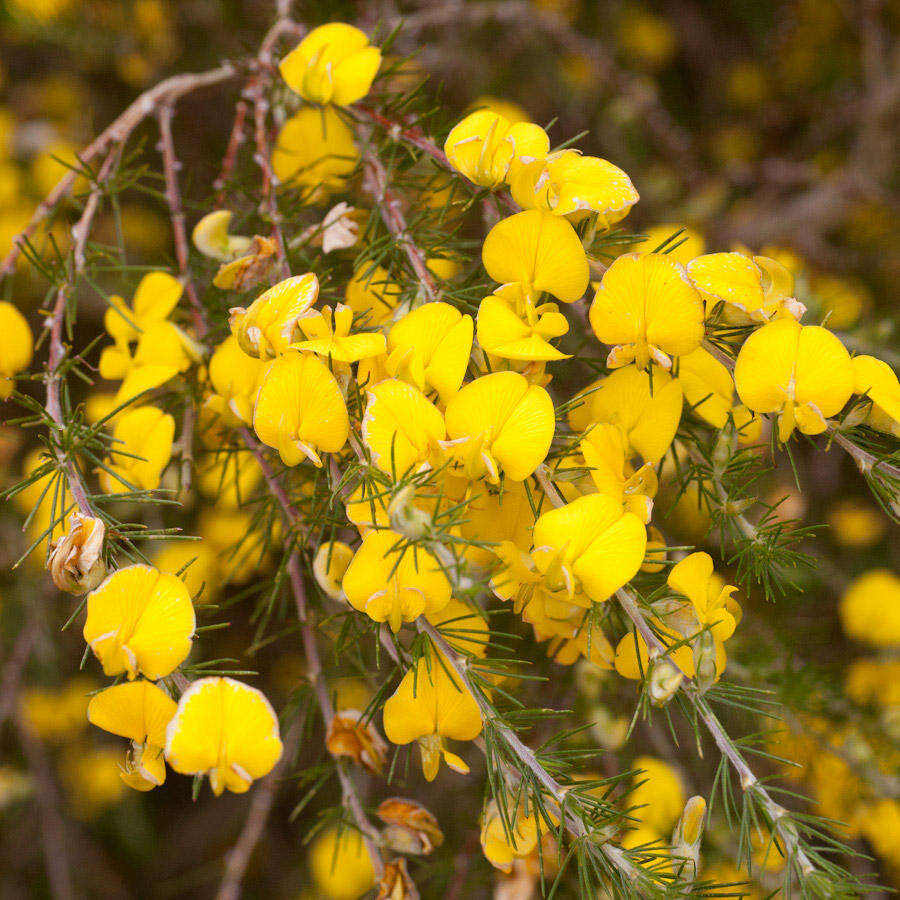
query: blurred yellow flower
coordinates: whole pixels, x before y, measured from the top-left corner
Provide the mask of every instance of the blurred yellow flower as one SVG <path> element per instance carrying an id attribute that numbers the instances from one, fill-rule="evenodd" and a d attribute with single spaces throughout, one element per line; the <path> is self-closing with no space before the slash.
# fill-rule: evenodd
<path id="1" fill-rule="evenodd" d="M 26 319 L 16 307 L 5 301 L 0 301 L 0 401 L 7 399 L 11 395 L 15 384 L 13 376 L 26 369 L 31 364 L 33 353 L 33 339 L 31 330 Z"/>

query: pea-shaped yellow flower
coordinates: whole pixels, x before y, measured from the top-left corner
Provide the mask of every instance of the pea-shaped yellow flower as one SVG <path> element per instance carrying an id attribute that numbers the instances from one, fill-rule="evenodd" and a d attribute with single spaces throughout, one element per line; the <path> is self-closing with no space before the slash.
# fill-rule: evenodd
<path id="1" fill-rule="evenodd" d="M 448 404 L 445 419 L 448 439 L 444 447 L 460 465 L 466 477 L 473 480 L 484 477 L 492 483 L 498 483 L 501 471 L 512 481 L 522 481 L 534 472 L 547 456 L 555 429 L 555 412 L 551 398 L 544 388 L 529 383 L 526 378 L 516 372 L 498 372 L 478 378 L 463 387 Z"/>
<path id="2" fill-rule="evenodd" d="M 126 674 L 131 681 L 139 672 L 149 679 L 156 680 L 169 674 L 187 658 L 195 628 L 195 615 L 189 592 L 183 581 L 176 576 L 163 574 L 147 565 L 137 564 L 118 570 L 87 596 L 87 617 L 83 632 L 84 638 L 103 667 L 104 673 L 110 676 Z"/>
<path id="3" fill-rule="evenodd" d="M 206 256 L 223 262 L 227 262 L 243 254 L 249 249 L 252 239 L 248 237 L 239 235 L 229 235 L 228 229 L 233 216 L 232 212 L 228 210 L 217 210 L 202 217 L 195 227 L 192 233 L 192 240 L 199 251 Z"/>
<path id="4" fill-rule="evenodd" d="M 398 477 L 413 469 L 426 465 L 438 450 L 438 444 L 445 436 L 444 420 L 439 410 L 416 387 L 396 379 L 388 379 L 377 384 L 367 392 L 367 404 L 361 427 L 362 438 L 371 455 L 373 463 L 386 472 Z"/>
<path id="5" fill-rule="evenodd" d="M 345 402 L 335 377 L 323 363 L 314 356 L 290 351 L 273 362 L 265 376 L 257 398 L 252 425 L 262 442 L 276 449 L 285 465 L 294 466 L 306 458 L 318 466 L 322 465 L 321 452 L 335 453 L 343 447 L 349 435 L 349 421 Z"/>
<path id="6" fill-rule="evenodd" d="M 33 354 L 33 338 L 31 330 L 24 316 L 10 303 L 0 300 L 0 400 L 5 400 L 11 395 L 14 385 L 13 376 L 24 370 L 30 365 Z"/>
<path id="7" fill-rule="evenodd" d="M 581 298 L 587 288 L 589 280 L 589 267 L 586 253 L 576 232 L 568 221 L 542 210 L 527 210 L 502 220 L 493 227 L 485 239 L 482 250 L 483 263 L 490 277 L 502 284 L 517 283 L 521 285 L 523 292 L 533 297 L 542 292 L 547 292 L 564 302 L 571 303 Z"/>
<path id="8" fill-rule="evenodd" d="M 542 158 L 526 161 L 512 170 L 509 180 L 513 197 L 524 209 L 543 209 L 576 222 L 592 214 L 596 215 L 599 228 L 608 228 L 625 217 L 640 197 L 627 174 L 621 169 L 604 159 L 583 155 L 575 149 L 566 149 Z"/>
<path id="9" fill-rule="evenodd" d="M 246 792 L 253 781 L 269 773 L 281 757 L 282 749 L 277 716 L 265 696 L 258 690 L 233 679 L 224 677 L 207 677 L 193 682 L 180 698 L 176 711 L 167 728 L 165 751 L 166 759 L 173 770 L 182 774 L 208 775 L 213 792 L 217 797 L 226 789 L 235 793 Z"/>
<path id="10" fill-rule="evenodd" d="M 484 351 L 494 357 L 525 362 L 565 359 L 569 357 L 550 344 L 551 339 L 565 334 L 570 330 L 565 316 L 559 312 L 556 304 L 549 303 L 537 305 L 519 302 L 522 292 L 517 284 L 502 286 L 493 294 L 483 299 L 479 307 L 477 318 L 477 333 L 478 343 Z"/>
<path id="11" fill-rule="evenodd" d="M 688 274 L 706 302 L 707 312 L 711 313 L 717 303 L 724 303 L 728 317 L 736 322 L 766 322 L 774 318 L 788 316 L 799 319 L 805 311 L 805 306 L 793 297 L 794 279 L 789 270 L 777 260 L 762 256 L 749 256 L 737 252 L 705 254 L 687 263 Z"/>
<path id="12" fill-rule="evenodd" d="M 670 587 L 691 601 L 694 613 L 700 626 L 710 628 L 717 643 L 722 643 L 733 635 L 740 616 L 740 609 L 732 596 L 738 588 L 723 583 L 714 572 L 713 561 L 709 554 L 702 552 L 694 552 L 678 562 L 670 571 L 667 582 Z"/>
<path id="13" fill-rule="evenodd" d="M 306 340 L 296 342 L 291 345 L 292 349 L 307 351 L 340 363 L 351 363 L 385 353 L 386 343 L 384 335 L 380 333 L 362 333 L 350 334 L 354 311 L 349 307 L 338 303 L 333 312 L 330 306 L 324 307 L 321 311 L 309 310 L 300 317 L 298 324 Z"/>
<path id="14" fill-rule="evenodd" d="M 563 591 L 572 599 L 582 592 L 593 602 L 603 602 L 635 576 L 643 562 L 646 548 L 646 530 L 640 518 L 633 513 L 624 511 L 620 502 L 602 494 L 589 494 L 561 507 L 550 510 L 539 517 L 534 526 L 532 558 L 550 590 Z"/>
<path id="15" fill-rule="evenodd" d="M 128 786 L 140 791 L 148 791 L 164 783 L 166 775 L 164 753 L 166 729 L 176 710 L 176 702 L 157 686 L 145 679 L 115 685 L 100 692 L 92 697 L 88 706 L 87 717 L 92 724 L 109 732 L 127 738 L 132 742 L 121 775 L 122 779 Z"/>
<path id="16" fill-rule="evenodd" d="M 646 463 L 635 472 L 631 466 L 628 458 L 630 454 L 627 438 L 619 426 L 604 423 L 594 426 L 579 446 L 591 478 L 598 492 L 613 498 L 640 518 L 643 523 L 649 523 L 653 507 L 653 498 L 659 485 L 655 470 L 650 463 Z"/>
<path id="17" fill-rule="evenodd" d="M 279 64 L 279 71 L 289 87 L 310 103 L 346 106 L 363 98 L 369 91 L 381 62 L 381 51 L 376 47 L 371 46 L 365 33 L 346 23 L 334 22 L 313 29 Z"/>
<path id="18" fill-rule="evenodd" d="M 452 129 L 447 138 L 444 148 L 451 165 L 471 181 L 480 186 L 492 188 L 499 186 L 506 180 L 515 162 L 523 157 L 543 157 L 549 150 L 549 139 L 545 131 L 537 125 L 527 122 L 510 122 L 504 115 L 483 108 L 468 115 Z"/>
<path id="19" fill-rule="evenodd" d="M 599 341 L 612 347 L 607 362 L 611 369 L 634 363 L 641 369 L 646 369 L 652 360 L 667 370 L 672 366 L 672 358 L 688 354 L 699 346 L 704 334 L 704 310 L 702 300 L 681 265 L 666 255 L 654 253 L 644 254 L 629 253 L 617 258 L 605 273 L 597 290 L 589 312 L 590 323 Z"/>
<path id="20" fill-rule="evenodd" d="M 264 375 L 268 368 L 269 362 L 250 356 L 243 351 L 234 335 L 229 335 L 216 349 L 211 356 L 208 367 L 210 380 L 216 396 L 220 400 L 222 409 L 216 404 L 212 404 L 211 411 L 222 413 L 226 411 L 245 424 L 250 424 L 257 393 Z"/>
<path id="21" fill-rule="evenodd" d="M 302 275 L 289 277 L 264 292 L 246 309 L 239 307 L 230 309 L 229 325 L 242 350 L 249 355 L 264 359 L 285 353 L 294 339 L 299 320 L 315 303 L 319 292 L 319 284 L 314 272 Z"/>
<path id="22" fill-rule="evenodd" d="M 154 324 L 165 321 L 173 311 L 184 291 L 180 282 L 168 273 L 158 271 L 149 273 L 142 278 L 135 291 L 130 308 L 120 296 L 109 297 L 110 306 L 104 315 L 104 324 L 107 331 L 117 343 L 127 343 L 137 341 L 141 333 Z"/>
<path id="23" fill-rule="evenodd" d="M 393 325 L 388 335 L 389 357 L 387 363 L 388 370 L 425 393 L 435 390 L 442 403 L 446 403 L 460 388 L 468 365 L 473 336 L 473 324 L 471 316 L 462 314 L 451 305 L 443 302 L 429 302 L 408 313 Z"/>
<path id="24" fill-rule="evenodd" d="M 871 427 L 900 437 L 900 383 L 895 373 L 886 363 L 871 356 L 861 355 L 852 358 L 854 377 L 854 393 L 866 396 L 872 404 L 865 417 L 865 422 Z"/>
<path id="25" fill-rule="evenodd" d="M 749 336 L 741 348 L 735 366 L 735 384 L 742 401 L 751 411 L 778 415 L 778 440 L 786 443 L 796 426 L 804 434 L 819 434 L 827 429 L 826 419 L 838 413 L 850 399 L 854 385 L 854 370 L 849 354 L 836 336 L 821 326 L 803 326 L 792 318 L 783 318 L 765 325 Z"/>
<path id="26" fill-rule="evenodd" d="M 162 473 L 170 461 L 175 428 L 173 417 L 152 406 L 141 406 L 124 412 L 116 420 L 109 457 L 105 463 L 107 468 L 100 471 L 100 482 L 106 493 L 122 493 L 131 490 L 155 490 L 159 485 Z"/>
<path id="27" fill-rule="evenodd" d="M 496 801 L 491 801 L 483 812 L 480 839 L 483 853 L 492 866 L 506 873 L 512 873 L 514 860 L 529 856 L 536 848 L 539 836 L 538 822 L 533 808 L 526 814 L 523 803 L 517 808 L 507 811 L 507 822 L 512 818 L 511 832 L 504 820 Z"/>
<path id="28" fill-rule="evenodd" d="M 304 107 L 284 123 L 277 137 L 271 160 L 272 168 L 278 180 L 298 191 L 306 204 L 322 203 L 334 193 L 343 189 L 356 167 L 360 155 L 352 132 L 335 110 L 329 107 L 322 109 Z"/>
<path id="29" fill-rule="evenodd" d="M 384 325 L 392 319 L 400 298 L 401 288 L 390 276 L 387 270 L 377 265 L 363 265 L 355 271 L 345 289 L 345 300 L 355 314 L 366 327 L 375 327 Z"/>
<path id="30" fill-rule="evenodd" d="M 417 741 L 420 749 L 423 770 L 426 780 L 433 781 L 439 770 L 441 759 L 456 772 L 467 773 L 470 769 L 461 758 L 446 748 L 444 740 L 473 741 L 482 731 L 482 717 L 476 700 L 452 671 L 450 663 L 444 659 L 438 659 L 436 653 L 430 658 L 422 657 L 414 668 L 406 673 L 394 694 L 386 701 L 383 714 L 385 735 L 392 743 L 401 745 Z"/>
<path id="31" fill-rule="evenodd" d="M 342 585 L 348 601 L 356 609 L 365 613 L 376 622 L 387 622 L 396 634 L 404 622 L 411 622 L 424 613 L 432 614 L 440 611 L 450 600 L 450 584 L 437 559 L 429 552 L 419 547 L 403 546 L 406 540 L 395 532 L 386 529 L 368 531 L 345 573 Z"/>
<path id="32" fill-rule="evenodd" d="M 324 829 L 317 835 L 309 850 L 309 865 L 318 893 L 324 900 L 357 900 L 373 888 L 376 882 L 372 861 L 361 833 L 353 828 L 332 826 Z"/>
<path id="33" fill-rule="evenodd" d="M 574 431 L 587 431 L 594 423 L 610 423 L 618 426 L 627 438 L 629 446 L 646 462 L 656 464 L 665 454 L 673 440 L 681 417 L 683 401 L 681 384 L 661 368 L 655 367 L 648 373 L 631 366 L 614 371 L 607 377 L 589 386 L 585 391 L 583 403 L 573 409 L 569 416 L 570 425 Z"/>

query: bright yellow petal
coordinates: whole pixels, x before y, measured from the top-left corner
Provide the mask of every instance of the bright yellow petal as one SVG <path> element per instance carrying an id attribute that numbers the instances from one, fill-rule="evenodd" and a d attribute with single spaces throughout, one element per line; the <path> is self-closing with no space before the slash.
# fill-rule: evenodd
<path id="1" fill-rule="evenodd" d="M 151 272 L 143 277 L 134 294 L 132 305 L 134 316 L 138 324 L 143 328 L 152 323 L 166 319 L 174 309 L 183 291 L 181 283 L 166 272 Z"/>
<path id="2" fill-rule="evenodd" d="M 97 727 L 139 743 L 147 742 L 160 746 L 164 745 L 166 728 L 176 709 L 176 702 L 153 683 L 143 680 L 131 682 L 124 682 L 106 689 L 93 696 L 89 702 L 87 714 L 89 721 Z"/>
<path id="3" fill-rule="evenodd" d="M 788 390 L 794 377 L 801 327 L 796 320 L 787 318 L 774 321 L 759 328 L 749 336 L 742 346 L 735 364 L 735 385 L 742 402 L 754 412 L 769 413 L 780 410 L 784 404 Z"/>
<path id="4" fill-rule="evenodd" d="M 840 341 L 831 331 L 819 326 L 807 326 L 802 328 L 798 342 L 796 368 L 796 400 L 798 404 L 811 404 L 822 416 L 829 417 L 835 415 L 842 409 L 852 395 L 854 384 L 854 371 L 849 354 Z"/>
<path id="5" fill-rule="evenodd" d="M 493 227 L 485 240 L 482 251 L 484 266 L 491 278 L 501 283 L 519 282 L 527 290 L 546 291 L 565 302 L 574 302 L 582 297 L 588 285 L 589 273 L 587 257 L 576 232 L 567 221 L 544 211 L 528 210 L 503 220 Z"/>

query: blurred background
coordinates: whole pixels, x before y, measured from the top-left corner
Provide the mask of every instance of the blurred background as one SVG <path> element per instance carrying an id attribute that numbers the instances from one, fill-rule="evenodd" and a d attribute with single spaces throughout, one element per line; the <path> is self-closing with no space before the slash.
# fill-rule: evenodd
<path id="1" fill-rule="evenodd" d="M 744 246 L 777 258 L 792 270 L 811 322 L 827 321 L 852 348 L 900 365 L 896 326 L 900 289 L 897 145 L 900 104 L 900 4 L 895 0 L 663 0 L 643 3 L 576 0 L 396 3 L 327 1 L 294 3 L 294 16 L 309 25 L 343 19 L 381 36 L 402 25 L 393 51 L 413 55 L 403 71 L 428 77 L 444 132 L 468 107 L 499 99 L 516 105 L 509 112 L 547 126 L 555 144 L 574 138 L 585 152 L 606 157 L 628 172 L 642 197 L 626 224 L 656 245 L 678 228 L 686 228 L 685 256 Z M 188 782 L 175 780 L 150 795 L 129 794 L 118 776 L 119 742 L 89 728 L 84 716 L 93 666 L 73 678 L 84 646 L 75 627 L 65 634 L 38 630 L 19 688 L 5 683 L 0 710 L 21 710 L 35 741 L 23 741 L 8 721 L 0 735 L 0 898 L 46 894 L 40 836 L 49 813 L 56 838 L 66 842 L 86 896 L 210 897 L 246 812 L 246 797 L 192 800 Z M 0 255 L 86 143 L 143 91 L 172 73 L 203 70 L 254 51 L 273 18 L 272 4 L 258 0 L 2 0 L 0 7 Z M 859 575 L 883 569 L 875 591 L 899 609 L 898 547 L 891 525 L 849 460 L 836 453 L 806 454 L 797 453 L 799 489 L 789 468 L 768 474 L 758 487 L 786 519 L 829 526 L 815 537 L 823 557 L 814 571 L 798 574 L 799 590 L 775 604 L 749 596 L 734 661 L 777 691 L 803 721 L 818 715 L 827 744 L 841 744 L 849 728 L 896 734 L 900 697 L 886 696 L 884 686 L 898 683 L 892 661 L 900 640 L 882 642 L 882 655 L 842 634 L 839 600 Z M 71 613 L 37 565 L 8 570 L 27 546 L 21 522 L 38 497 L 31 492 L 0 512 L 0 648 L 4 676 L 10 672 L 24 605 L 35 605 L 60 626 Z M 460 856 L 429 860 L 416 873 L 424 896 L 487 896 L 493 879 L 477 845 L 478 792 L 439 797 L 431 807 Z M 233 89 L 188 96 L 175 121 L 190 225 L 218 170 L 232 123 Z M 302 842 L 304 827 L 288 818 L 303 790 L 285 790 L 248 876 L 248 896 L 356 896 L 314 881 Z M 118 222 L 100 222 L 112 242 L 119 227 L 132 265 L 167 265 L 173 256 L 168 216 L 153 189 L 127 193 Z M 592 738 L 607 743 L 609 771 L 629 766 L 632 752 L 618 753 L 635 695 L 599 685 L 579 685 L 566 700 L 607 723 Z M 822 813 L 841 819 L 845 800 L 868 791 L 866 779 L 838 753 L 821 773 L 810 763 L 800 776 Z M 266 691 L 280 710 L 304 669 L 291 641 L 280 641 L 241 661 L 262 673 Z M 878 877 L 891 881 L 900 869 L 900 807 L 877 836 L 858 829 L 849 838 L 877 857 Z M 716 547 L 704 510 L 685 496 L 667 508 L 668 528 L 683 541 Z M 19 477 L 34 438 L 7 426 L 0 433 L 0 477 L 6 486 Z M 229 630 L 204 636 L 209 658 L 242 655 L 254 630 L 237 607 Z M 227 558 L 242 521 L 218 516 L 197 527 L 219 558 Z M 15 302 L 36 322 L 47 282 L 23 269 L 15 276 Z M 862 759 L 895 779 L 896 739 Z M 100 331 L 103 304 L 97 303 L 78 324 L 85 344 Z M 255 569 L 218 571 L 216 581 L 243 589 Z M 347 679 L 347 705 L 365 705 L 366 684 Z M 687 756 L 685 782 L 707 783 L 702 763 Z M 159 166 L 150 130 L 142 151 L 149 166 Z M 808 762 L 817 755 L 816 742 L 791 749 Z M 58 222 L 55 237 L 64 246 L 66 229 Z"/>

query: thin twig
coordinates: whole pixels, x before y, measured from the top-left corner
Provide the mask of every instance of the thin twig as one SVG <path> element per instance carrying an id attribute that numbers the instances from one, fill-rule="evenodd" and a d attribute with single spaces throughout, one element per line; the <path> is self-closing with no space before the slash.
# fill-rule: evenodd
<path id="1" fill-rule="evenodd" d="M 192 310 L 195 329 L 199 338 L 205 338 L 207 328 L 203 311 L 189 272 L 189 247 L 181 196 L 178 183 L 178 173 L 180 163 L 176 156 L 172 132 L 173 104 L 167 101 L 160 108 L 157 114 L 161 139 L 161 151 L 163 162 L 166 190 L 166 199 L 169 208 L 180 278 Z"/>

